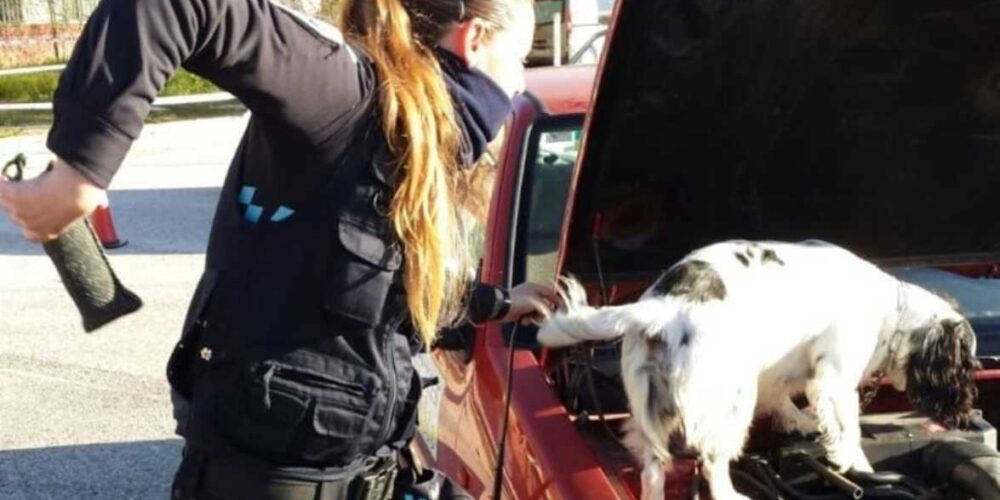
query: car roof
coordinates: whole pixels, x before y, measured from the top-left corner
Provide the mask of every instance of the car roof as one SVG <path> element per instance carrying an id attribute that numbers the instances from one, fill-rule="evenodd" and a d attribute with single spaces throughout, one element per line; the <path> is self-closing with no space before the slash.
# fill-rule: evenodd
<path id="1" fill-rule="evenodd" d="M 593 90 L 596 71 L 596 65 L 568 65 L 566 66 L 532 68 L 526 71 L 526 83 L 527 91 L 531 93 L 542 106 L 542 111 L 551 115 L 582 114 L 586 112 L 590 104 Z"/>

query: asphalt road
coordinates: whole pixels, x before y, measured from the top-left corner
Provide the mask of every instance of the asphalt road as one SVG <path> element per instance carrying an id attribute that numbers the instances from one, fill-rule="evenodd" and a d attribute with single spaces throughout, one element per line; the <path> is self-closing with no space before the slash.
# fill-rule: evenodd
<path id="1" fill-rule="evenodd" d="M 110 196 L 113 217 L 119 237 L 129 240 L 127 247 L 109 252 L 111 262 L 122 281 L 146 302 L 140 311 L 91 334 L 83 334 L 77 312 L 40 246 L 25 241 L 5 217 L 0 217 L 0 499 L 167 499 L 170 480 L 178 462 L 181 442 L 175 437 L 164 367 L 203 264 L 209 224 L 228 162 L 243 130 L 244 118 L 234 117 L 149 125 L 134 145 L 113 184 Z M 42 135 L 0 139 L 0 161 L 4 162 L 18 152 L 25 152 L 35 173 L 49 160 Z"/>

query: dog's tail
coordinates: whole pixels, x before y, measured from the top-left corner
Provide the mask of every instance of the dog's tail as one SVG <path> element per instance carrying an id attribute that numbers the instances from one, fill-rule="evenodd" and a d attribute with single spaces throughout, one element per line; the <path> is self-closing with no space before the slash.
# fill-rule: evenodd
<path id="1" fill-rule="evenodd" d="M 559 293 L 563 301 L 563 306 L 554 313 L 547 314 L 545 320 L 540 324 L 537 339 L 543 345 L 551 347 L 564 347 L 588 341 L 605 341 L 614 339 L 623 335 L 627 329 L 628 319 L 627 309 L 631 306 L 611 306 L 595 308 L 588 305 L 585 291 L 582 285 L 573 278 L 561 277 Z"/>

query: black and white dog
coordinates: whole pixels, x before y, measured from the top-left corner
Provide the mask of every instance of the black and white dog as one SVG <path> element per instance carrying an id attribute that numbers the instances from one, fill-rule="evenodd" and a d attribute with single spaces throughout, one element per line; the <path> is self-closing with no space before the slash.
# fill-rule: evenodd
<path id="1" fill-rule="evenodd" d="M 728 241 L 694 251 L 664 273 L 634 304 L 589 308 L 583 288 L 574 280 L 563 280 L 564 306 L 541 323 L 538 338 L 543 345 L 555 347 L 622 337 L 622 377 L 633 414 L 627 441 L 643 463 L 643 499 L 663 498 L 664 469 L 677 442 L 700 456 L 711 491 L 715 499 L 744 498 L 734 490 L 729 477 L 729 462 L 739 457 L 754 416 L 768 414 L 786 431 L 817 432 L 829 459 L 843 470 L 872 471 L 860 445 L 858 384 L 880 374 L 888 377 L 897 390 L 906 391 L 914 406 L 943 422 L 962 425 L 967 419 L 976 395 L 973 376 L 978 366 L 973 329 L 951 303 L 924 289 L 900 281 L 841 247 L 818 241 L 796 243 Z M 800 410 L 792 399 L 804 394 L 810 406 Z"/>

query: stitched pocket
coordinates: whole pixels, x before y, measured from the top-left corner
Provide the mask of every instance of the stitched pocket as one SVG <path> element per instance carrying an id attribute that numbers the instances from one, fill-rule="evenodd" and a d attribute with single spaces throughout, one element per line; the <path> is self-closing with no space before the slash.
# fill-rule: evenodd
<path id="1" fill-rule="evenodd" d="M 387 220 L 383 217 L 374 215 L 368 216 L 351 213 L 341 213 L 336 225 L 336 242 L 331 259 L 331 272 L 325 289 L 324 306 L 328 314 L 350 318 L 368 325 L 377 325 L 382 318 L 384 306 L 396 272 L 402 265 L 403 257 L 398 245 L 392 244 Z"/>
<path id="2" fill-rule="evenodd" d="M 342 366 L 337 370 L 347 376 L 334 376 L 305 368 L 272 361 L 252 365 L 243 393 L 242 404 L 245 411 L 234 412 L 231 430 L 235 439 L 241 446 L 294 463 L 346 459 L 355 455 L 362 445 L 367 444 L 364 434 L 365 427 L 372 414 L 377 385 L 373 376 Z"/>
<path id="3" fill-rule="evenodd" d="M 339 380 L 334 384 L 329 384 L 322 390 L 317 393 L 312 414 L 312 429 L 321 439 L 305 443 L 304 455 L 307 459 L 320 460 L 327 456 L 353 457 L 362 451 L 368 449 L 375 436 L 371 433 L 366 431 L 372 419 L 375 392 L 374 384 Z"/>

